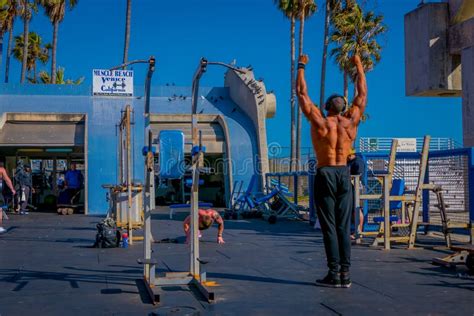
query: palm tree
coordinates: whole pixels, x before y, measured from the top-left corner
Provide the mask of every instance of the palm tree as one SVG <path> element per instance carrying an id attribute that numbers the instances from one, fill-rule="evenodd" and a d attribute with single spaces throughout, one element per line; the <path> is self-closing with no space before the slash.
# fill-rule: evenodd
<path id="1" fill-rule="evenodd" d="M 2 63 L 3 45 L 3 37 L 5 32 L 4 29 L 4 21 L 7 15 L 8 5 L 7 1 L 5 0 L 0 0 L 0 68 Z"/>
<path id="2" fill-rule="evenodd" d="M 130 38 L 130 34 L 131 14 L 131 0 L 127 0 L 126 19 L 125 34 L 124 53 L 123 59 L 123 63 L 126 63 L 128 59 L 128 53 Z"/>
<path id="3" fill-rule="evenodd" d="M 9 33 L 6 58 L 5 69 L 5 83 L 8 83 L 9 77 L 9 70 L 11 54 L 11 50 L 13 39 L 13 32 L 14 22 L 19 12 L 17 0 L 0 0 L 0 2 L 6 3 L 5 7 L 1 5 L 2 9 L 0 9 L 0 17 L 3 22 L 0 27 L 1 27 L 0 32 L 2 35 L 7 32 Z M 1 63 L 1 57 L 0 59 L 0 65 Z M 1 55 L 1 48 L 0 53 Z"/>
<path id="4" fill-rule="evenodd" d="M 56 83 L 56 59 L 57 45 L 59 24 L 63 21 L 65 15 L 66 7 L 68 7 L 71 11 L 76 5 L 79 0 L 39 0 L 41 5 L 44 7 L 46 15 L 48 16 L 53 26 L 53 42 L 52 49 L 51 72 L 52 74 L 51 83 L 54 84 Z"/>
<path id="5" fill-rule="evenodd" d="M 323 110 L 325 99 L 325 80 L 326 74 L 327 52 L 329 44 L 329 32 L 331 17 L 335 14 L 341 10 L 342 0 L 326 0 L 325 5 L 325 23 L 324 30 L 323 47 L 322 62 L 321 69 L 320 92 L 320 100 L 319 105 L 322 111 Z"/>
<path id="6" fill-rule="evenodd" d="M 77 85 L 81 84 L 84 80 L 84 77 L 81 77 L 75 80 L 69 79 L 64 79 L 64 75 L 65 69 L 62 67 L 58 67 L 57 71 L 56 72 L 56 84 L 68 84 Z M 41 83 L 45 84 L 49 84 L 53 81 L 49 73 L 45 71 L 41 71 L 39 74 L 40 79 Z M 32 83 L 39 83 L 36 79 L 36 81 Z"/>
<path id="7" fill-rule="evenodd" d="M 290 112 L 291 122 L 290 155 L 291 162 L 290 165 L 290 171 L 294 171 L 294 164 L 296 156 L 296 127 L 295 112 L 296 106 L 295 102 L 296 98 L 296 90 L 295 67 L 295 23 L 297 15 L 298 0 L 274 0 L 274 2 L 277 6 L 280 11 L 290 20 Z"/>
<path id="8" fill-rule="evenodd" d="M 348 86 L 349 78 L 354 82 L 356 78 L 356 71 L 349 59 L 351 55 L 358 54 L 361 58 L 362 62 L 366 71 L 370 71 L 381 58 L 381 47 L 376 41 L 377 36 L 387 31 L 387 29 L 383 22 L 383 16 L 374 14 L 374 12 L 370 11 L 364 14 L 358 5 L 347 0 L 350 5 L 346 4 L 346 7 L 333 17 L 333 22 L 334 30 L 331 36 L 331 40 L 336 43 L 336 47 L 332 49 L 331 55 L 335 57 L 336 62 L 341 70 L 344 74 L 344 93 L 347 98 L 348 92 Z"/>
<path id="9" fill-rule="evenodd" d="M 42 64 L 46 64 L 49 59 L 49 50 L 51 49 L 51 45 L 49 44 L 42 45 L 42 39 L 38 34 L 34 32 L 30 32 L 28 38 L 28 46 L 27 50 L 28 54 L 27 58 L 26 69 L 29 73 L 33 72 L 32 77 L 27 79 L 30 81 L 36 81 L 36 66 L 38 59 Z M 23 35 L 15 36 L 15 45 L 12 51 L 15 58 L 20 61 L 24 60 L 25 43 Z"/>
<path id="10" fill-rule="evenodd" d="M 299 55 L 303 55 L 304 26 L 304 20 L 312 16 L 316 11 L 317 7 L 314 0 L 299 0 L 297 7 L 297 16 L 300 21 L 299 40 Z M 300 166 L 301 148 L 301 134 L 302 114 L 301 107 L 297 107 L 297 121 L 296 144 L 296 171 L 299 171 Z"/>
<path id="11" fill-rule="evenodd" d="M 29 31 L 29 23 L 32 17 L 33 12 L 37 12 L 37 0 L 29 1 L 31 0 L 20 0 L 19 4 L 19 13 L 23 20 L 24 24 L 23 37 L 25 42 L 30 42 L 28 41 Z M 28 51 L 29 45 L 24 45 L 23 50 L 22 57 L 23 55 L 21 72 L 20 83 L 24 83 L 26 75 L 27 69 L 27 62 Z"/>

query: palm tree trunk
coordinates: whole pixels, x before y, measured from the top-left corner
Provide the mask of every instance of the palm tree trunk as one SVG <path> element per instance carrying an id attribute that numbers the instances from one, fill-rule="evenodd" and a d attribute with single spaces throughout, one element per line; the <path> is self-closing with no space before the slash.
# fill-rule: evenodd
<path id="1" fill-rule="evenodd" d="M 344 71 L 344 96 L 347 100 L 348 96 L 348 75 L 347 71 Z"/>
<path id="2" fill-rule="evenodd" d="M 52 84 L 56 84 L 56 61 L 57 45 L 58 33 L 59 23 L 60 22 L 56 21 L 53 24 L 53 41 L 52 48 L 51 67 L 51 82 Z"/>
<path id="3" fill-rule="evenodd" d="M 2 64 L 3 50 L 3 39 L 4 35 L 2 34 L 0 34 L 0 69 Z M 0 24 L 1 26 L 1 22 Z"/>
<path id="4" fill-rule="evenodd" d="M 290 106 L 291 114 L 291 143 L 290 145 L 291 153 L 290 172 L 294 170 L 294 164 L 296 156 L 296 143 L 295 108 L 295 98 L 296 92 L 295 88 L 296 84 L 295 75 L 295 18 L 291 16 L 290 36 L 291 34 L 291 70 L 290 79 L 291 87 L 290 91 L 291 91 L 290 101 L 291 107 Z"/>
<path id="5" fill-rule="evenodd" d="M 301 145 L 302 113 L 301 108 L 298 105 L 297 114 L 297 125 L 296 146 L 296 171 L 300 170 Z M 305 18 L 304 11 L 304 7 L 303 7 L 300 21 L 299 40 L 299 55 L 303 54 L 304 32 L 304 22 Z"/>
<path id="6" fill-rule="evenodd" d="M 326 0 L 325 18 L 324 35 L 323 51 L 322 58 L 321 74 L 320 91 L 320 101 L 319 105 L 321 110 L 322 111 L 324 107 L 325 93 L 325 83 L 326 71 L 327 53 L 329 42 L 329 35 L 330 13 L 330 0 Z"/>
<path id="7" fill-rule="evenodd" d="M 23 50 L 21 74 L 20 83 L 24 83 L 25 81 L 27 66 L 28 51 L 29 35 L 29 20 L 26 12 L 24 18 L 23 16 L 24 22 L 24 30 L 23 39 L 24 45 Z M 29 4 L 27 0 L 25 0 L 25 4 L 24 2 L 25 7 L 28 7 Z M 26 11 L 29 8 L 25 8 Z"/>
<path id="8" fill-rule="evenodd" d="M 123 58 L 123 63 L 126 63 L 128 60 L 128 53 L 130 38 L 130 34 L 131 14 L 131 0 L 127 0 L 126 18 L 125 35 L 124 53 Z M 126 67 L 123 68 L 126 69 Z"/>
<path id="9" fill-rule="evenodd" d="M 5 83 L 8 83 L 9 79 L 9 71 L 11 54 L 12 48 L 11 49 L 13 38 L 13 24 L 12 27 L 10 31 L 9 32 L 9 38 L 8 42 L 6 59 L 5 72 Z"/>

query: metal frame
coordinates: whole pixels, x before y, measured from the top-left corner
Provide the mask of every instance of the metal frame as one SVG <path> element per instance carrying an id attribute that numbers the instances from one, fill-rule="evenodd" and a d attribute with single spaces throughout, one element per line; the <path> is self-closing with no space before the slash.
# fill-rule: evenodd
<path id="1" fill-rule="evenodd" d="M 360 189 L 356 185 L 356 196 L 354 202 L 356 206 L 360 206 L 360 200 L 369 200 L 380 199 L 384 200 L 383 207 L 384 224 L 379 231 L 373 245 L 384 244 L 384 249 L 389 250 L 391 246 L 391 241 L 396 242 L 403 242 L 407 243 L 409 249 L 414 249 L 416 240 L 419 223 L 420 210 L 422 203 L 426 204 L 427 192 L 430 191 L 434 192 L 437 197 L 443 231 L 447 246 L 451 247 L 451 239 L 450 235 L 451 229 L 462 227 L 458 224 L 450 223 L 446 215 L 446 205 L 442 193 L 442 189 L 439 185 L 429 184 L 428 181 L 427 171 L 430 139 L 430 136 L 425 136 L 420 160 L 420 164 L 417 183 L 415 192 L 411 195 L 395 196 L 390 196 L 390 190 L 395 163 L 396 149 L 396 138 L 393 141 L 390 155 L 388 173 L 382 175 L 382 186 L 383 190 L 382 194 L 360 194 Z M 402 201 L 402 216 L 403 220 L 401 224 L 392 224 L 390 221 L 390 201 Z M 391 237 L 391 230 L 395 227 L 407 227 L 411 230 L 409 236 L 395 237 Z M 408 214 L 410 219 L 409 223 L 405 223 L 405 206 L 409 202 L 412 206 L 412 210 Z M 370 233 L 361 233 L 361 235 L 370 235 Z M 471 243 L 472 241 L 472 223 L 471 226 Z M 358 221 L 358 216 L 356 216 L 356 226 Z M 356 183 L 358 177 L 354 177 Z M 358 238 L 360 233 L 356 232 Z"/>
<path id="2" fill-rule="evenodd" d="M 150 126 L 149 100 L 151 75 L 154 69 L 154 58 L 152 63 L 150 58 L 149 69 L 146 84 L 145 117 L 145 139 L 148 139 L 148 148 L 146 160 L 146 182 L 144 204 L 145 202 L 145 228 L 144 259 L 138 262 L 144 264 L 144 280 L 150 295 L 154 304 L 160 300 L 160 296 L 154 293 L 153 289 L 157 287 L 183 285 L 196 287 L 201 294 L 205 297 L 208 302 L 212 302 L 215 298 L 213 293 L 206 288 L 206 273 L 201 273 L 200 265 L 202 261 L 200 259 L 198 231 L 199 231 L 199 212 L 198 208 L 199 204 L 199 177 L 201 172 L 205 172 L 207 169 L 202 167 L 204 152 L 201 143 L 201 137 L 198 128 L 199 115 L 197 113 L 197 104 L 199 88 L 199 80 L 206 71 L 208 65 L 220 65 L 238 72 L 245 72 L 241 70 L 220 62 L 208 62 L 205 58 L 201 58 L 199 65 L 193 77 L 192 92 L 192 111 L 191 122 L 193 155 L 191 169 L 192 173 L 191 204 L 190 242 L 191 246 L 190 253 L 190 267 L 188 272 L 167 273 L 162 277 L 155 277 L 155 273 L 156 261 L 151 258 L 151 220 L 150 216 L 151 210 L 154 206 L 154 201 L 151 190 L 154 180 L 154 173 L 153 154 L 151 149 L 152 143 L 152 136 Z"/>
<path id="3" fill-rule="evenodd" d="M 397 139 L 393 140 L 390 153 L 388 172 L 382 175 L 382 186 L 383 190 L 382 194 L 360 194 L 360 190 L 355 191 L 356 193 L 355 199 L 360 200 L 366 200 L 383 199 L 383 214 L 384 218 L 383 229 L 378 232 L 373 244 L 375 247 L 380 243 L 384 243 L 384 250 L 391 250 L 391 241 L 398 242 L 408 242 L 408 249 L 413 249 L 416 238 L 420 205 L 424 189 L 433 189 L 430 187 L 425 187 L 425 177 L 429 150 L 430 136 L 425 136 L 420 161 L 420 168 L 416 190 L 414 195 L 392 196 L 390 194 L 391 187 L 396 158 L 396 151 L 398 143 Z M 400 227 L 410 227 L 410 236 L 406 237 L 392 237 L 391 234 L 392 227 L 396 227 L 390 223 L 390 201 L 402 201 L 403 204 L 409 202 L 414 203 L 410 223 L 405 224 L 396 224 Z M 357 232 L 356 240 L 359 235 L 366 235 L 362 232 Z"/>
<path id="4" fill-rule="evenodd" d="M 120 186 L 125 184 L 127 191 L 128 208 L 127 213 L 127 229 L 129 240 L 130 245 L 134 244 L 133 243 L 132 210 L 132 171 L 131 142 L 131 116 L 132 110 L 130 105 L 127 105 L 121 119 L 119 126 L 119 139 L 120 147 L 119 151 L 120 169 Z M 123 146 L 123 132 L 125 132 L 125 149 Z M 124 165 L 124 150 L 126 155 L 125 166 Z"/>

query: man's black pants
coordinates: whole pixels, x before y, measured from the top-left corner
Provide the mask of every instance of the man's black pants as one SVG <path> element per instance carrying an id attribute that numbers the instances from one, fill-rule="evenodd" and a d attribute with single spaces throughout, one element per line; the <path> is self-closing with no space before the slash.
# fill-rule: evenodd
<path id="1" fill-rule="evenodd" d="M 339 272 L 348 272 L 350 265 L 351 242 L 350 237 L 350 224 L 352 205 L 352 188 L 349 170 L 346 166 L 319 167 L 315 179 L 315 200 L 317 209 L 317 213 L 321 226 L 327 259 L 327 264 L 331 274 L 335 274 Z"/>

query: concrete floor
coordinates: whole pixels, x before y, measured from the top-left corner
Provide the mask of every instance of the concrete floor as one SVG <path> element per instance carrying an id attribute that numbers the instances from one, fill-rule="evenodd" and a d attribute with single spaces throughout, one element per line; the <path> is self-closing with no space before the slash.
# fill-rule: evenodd
<path id="1" fill-rule="evenodd" d="M 444 256 L 448 251 L 394 249 L 388 252 L 364 246 L 353 246 L 353 287 L 349 289 L 330 289 L 314 286 L 314 280 L 326 273 L 324 251 L 320 232 L 313 231 L 307 223 L 282 221 L 272 225 L 259 219 L 251 220 L 227 221 L 224 236 L 226 245 L 215 244 L 216 228 L 206 231 L 201 241 L 202 257 L 211 261 L 206 267 L 209 280 L 215 281 L 220 285 L 213 288 L 217 298 L 214 304 L 208 304 L 187 288 L 174 287 L 162 289 L 160 306 L 150 305 L 143 288 L 136 285 L 142 271 L 135 259 L 142 257 L 142 243 L 137 243 L 129 248 L 103 249 L 89 248 L 95 239 L 95 225 L 101 218 L 81 215 L 61 216 L 50 213 L 31 213 L 27 216 L 12 216 L 3 225 L 9 232 L 0 236 L 0 316 L 33 314 L 41 315 L 194 315 L 196 311 L 203 315 L 377 315 L 474 315 L 474 278 L 467 276 L 465 267 L 460 267 L 455 271 L 431 265 L 431 258 Z M 189 260 L 181 226 L 186 213 L 177 213 L 171 221 L 165 209 L 153 213 L 153 232 L 155 239 L 177 238 L 180 243 L 157 243 L 153 245 L 154 257 L 158 259 L 159 272 L 172 271 L 186 271 Z M 442 245 L 442 241 L 424 238 L 423 243 Z"/>

